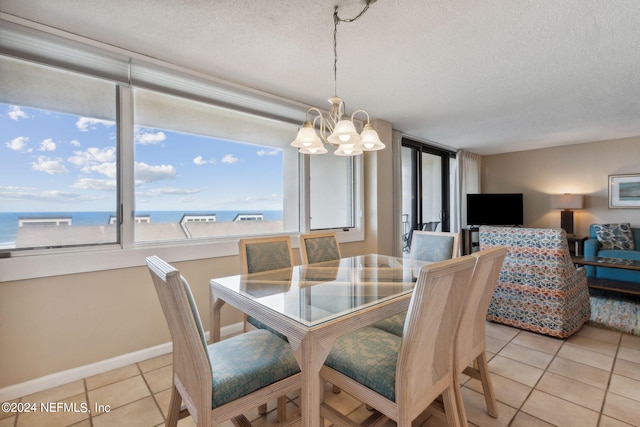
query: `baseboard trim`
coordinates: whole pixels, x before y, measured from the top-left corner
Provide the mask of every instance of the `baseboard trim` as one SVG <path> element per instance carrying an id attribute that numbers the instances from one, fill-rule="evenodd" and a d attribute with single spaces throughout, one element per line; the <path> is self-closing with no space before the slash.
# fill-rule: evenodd
<path id="1" fill-rule="evenodd" d="M 172 350 L 172 342 L 167 342 L 162 344 L 97 362 L 48 375 L 21 383 L 13 385 L 0 389 L 0 402 L 8 401 L 72 382 L 95 375 L 170 353 Z M 221 328 L 221 337 L 230 336 L 242 332 L 244 323 L 240 322 L 235 324 L 229 325 Z M 209 331 L 205 334 L 209 339 Z"/>

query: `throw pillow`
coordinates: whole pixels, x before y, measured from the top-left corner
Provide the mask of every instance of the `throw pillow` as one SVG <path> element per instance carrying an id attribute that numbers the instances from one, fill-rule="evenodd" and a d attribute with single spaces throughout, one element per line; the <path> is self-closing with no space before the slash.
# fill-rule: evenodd
<path id="1" fill-rule="evenodd" d="M 598 240 L 602 249 L 635 250 L 635 242 L 634 242 L 630 224 L 628 223 L 621 223 L 619 224 L 594 224 L 594 229 Z"/>

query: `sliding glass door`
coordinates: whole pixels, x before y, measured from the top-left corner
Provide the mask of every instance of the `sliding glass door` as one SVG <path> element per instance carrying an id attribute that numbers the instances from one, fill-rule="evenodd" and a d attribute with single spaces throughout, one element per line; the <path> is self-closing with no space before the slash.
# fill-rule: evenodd
<path id="1" fill-rule="evenodd" d="M 405 251 L 409 250 L 412 230 L 450 231 L 452 227 L 450 212 L 453 212 L 452 203 L 454 199 L 451 192 L 455 160 L 451 152 L 406 139 L 403 139 L 401 157 L 402 155 L 402 210 L 403 232 L 403 247 Z"/>

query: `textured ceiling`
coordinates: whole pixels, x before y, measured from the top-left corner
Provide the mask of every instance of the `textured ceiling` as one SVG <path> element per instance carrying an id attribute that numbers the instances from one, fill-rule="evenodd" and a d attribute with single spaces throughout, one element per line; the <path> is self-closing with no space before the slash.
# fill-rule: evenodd
<path id="1" fill-rule="evenodd" d="M 640 135 L 640 0 L 378 0 L 360 20 L 338 26 L 338 94 L 345 99 L 348 111 L 365 108 L 372 117 L 386 120 L 403 133 L 453 148 L 488 154 L 626 137 Z M 302 103 L 324 107 L 334 92 L 333 71 L 333 7 L 339 4 L 341 17 L 353 17 L 363 6 L 358 0 L 0 0 L 0 11 L 133 51 Z"/>

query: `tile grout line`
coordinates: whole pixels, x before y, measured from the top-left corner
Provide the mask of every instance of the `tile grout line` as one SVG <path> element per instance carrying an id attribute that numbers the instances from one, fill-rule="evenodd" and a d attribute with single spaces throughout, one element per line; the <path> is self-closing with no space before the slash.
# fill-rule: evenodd
<path id="1" fill-rule="evenodd" d="M 609 373 L 609 377 L 607 383 L 598 418 L 598 424 L 599 426 L 602 419 L 603 413 L 607 399 L 609 394 L 609 390 L 615 367 L 618 359 L 618 355 L 620 351 L 621 343 L 622 345 L 623 334 L 621 333 L 618 338 L 618 342 L 612 365 Z"/>
<path id="2" fill-rule="evenodd" d="M 89 398 L 89 392 L 87 382 L 87 378 L 83 378 L 83 385 L 85 392 L 86 401 L 90 409 L 91 402 Z M 93 427 L 93 415 L 91 410 L 89 410 L 89 423 L 90 427 Z"/>
<path id="3" fill-rule="evenodd" d="M 146 386 L 155 405 L 163 419 L 163 420 L 166 425 L 166 417 L 159 404 L 154 393 L 149 384 L 139 364 L 140 363 L 136 363 L 136 367 L 138 370 Z M 171 378 L 173 386 L 173 362 L 171 365 L 172 369 Z M 165 367 L 165 366 L 161 367 L 156 369 L 161 369 Z M 151 370 L 147 372 L 151 372 Z"/>

